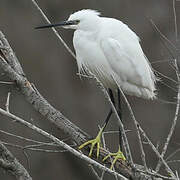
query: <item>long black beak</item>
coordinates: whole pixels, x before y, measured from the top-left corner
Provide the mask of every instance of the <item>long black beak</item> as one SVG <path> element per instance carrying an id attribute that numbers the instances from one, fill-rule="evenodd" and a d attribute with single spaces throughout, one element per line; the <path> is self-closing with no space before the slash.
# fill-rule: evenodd
<path id="1" fill-rule="evenodd" d="M 39 29 L 50 28 L 54 27 L 61 26 L 74 25 L 78 23 L 75 21 L 70 21 L 72 20 L 68 21 L 63 21 L 59 23 L 55 24 L 49 24 L 41 26 L 35 27 L 35 29 Z"/>

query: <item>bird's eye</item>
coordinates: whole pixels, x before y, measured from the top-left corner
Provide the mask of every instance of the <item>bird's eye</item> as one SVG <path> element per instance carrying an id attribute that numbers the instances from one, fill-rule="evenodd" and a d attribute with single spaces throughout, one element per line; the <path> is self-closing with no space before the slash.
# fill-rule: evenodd
<path id="1" fill-rule="evenodd" d="M 79 24 L 80 20 L 75 20 L 74 22 L 77 24 Z"/>

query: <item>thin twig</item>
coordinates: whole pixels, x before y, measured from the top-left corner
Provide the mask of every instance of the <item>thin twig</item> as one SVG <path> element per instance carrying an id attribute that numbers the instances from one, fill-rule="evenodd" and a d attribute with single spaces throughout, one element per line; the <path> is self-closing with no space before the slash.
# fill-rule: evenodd
<path id="1" fill-rule="evenodd" d="M 159 102 L 163 104 L 169 104 L 176 105 L 176 103 L 177 102 L 169 101 L 162 99 L 159 98 L 153 101 Z"/>
<path id="2" fill-rule="evenodd" d="M 48 146 L 52 146 L 59 147 L 59 145 L 58 145 L 53 142 L 45 142 L 37 141 L 32 139 L 26 138 L 22 136 L 20 136 L 7 132 L 0 129 L 0 132 L 13 137 L 26 141 L 35 143 L 44 145 Z"/>
<path id="3" fill-rule="evenodd" d="M 31 149 L 35 150 L 38 148 L 36 147 L 41 147 L 45 145 L 43 144 L 35 144 L 31 145 L 27 145 L 23 148 L 24 150 L 27 149 Z M 65 152 L 68 150 L 61 150 L 59 152 Z M 75 147 L 76 147 L 76 145 L 70 145 L 68 146 Z M 48 151 L 51 152 L 51 150 L 49 150 L 43 149 L 48 152 Z M 55 151 L 57 152 L 59 151 Z M 53 153 L 53 150 L 52 151 Z"/>
<path id="4" fill-rule="evenodd" d="M 13 82 L 1 81 L 0 80 L 0 84 L 4 84 L 11 85 L 16 84 Z"/>
<path id="5" fill-rule="evenodd" d="M 177 180 L 179 180 L 179 175 L 177 170 L 176 173 Z"/>
<path id="6" fill-rule="evenodd" d="M 139 126 L 139 129 L 144 138 L 145 138 L 150 146 L 157 156 L 162 162 L 167 169 L 168 171 L 175 180 L 176 178 L 176 177 L 173 172 L 168 165 L 161 155 L 157 150 L 153 143 L 151 141 L 146 134 L 143 129 Z"/>
<path id="7" fill-rule="evenodd" d="M 76 57 L 72 50 L 71 50 L 59 34 L 53 26 L 52 29 L 55 34 L 60 41 L 71 55 L 76 59 Z M 49 20 L 43 11 L 39 6 L 35 0 L 31 0 L 33 4 L 37 9 L 43 17 L 48 24 L 51 24 L 50 20 Z"/>
<path id="8" fill-rule="evenodd" d="M 102 171 L 101 177 L 100 180 L 103 180 L 105 172 L 106 171 Z"/>
<path id="9" fill-rule="evenodd" d="M 178 84 L 178 82 L 171 78 L 156 70 L 154 70 L 154 71 L 163 77 L 177 84 Z"/>
<path id="10" fill-rule="evenodd" d="M 171 160 L 166 162 L 169 164 L 170 163 L 180 163 L 180 160 Z"/>
<path id="11" fill-rule="evenodd" d="M 150 63 L 152 64 L 165 63 L 171 62 L 173 60 L 158 60 L 156 61 L 151 61 Z"/>
<path id="12" fill-rule="evenodd" d="M 33 148 L 29 146 L 22 146 L 15 144 L 10 143 L 2 141 L 2 145 L 3 144 L 7 146 L 9 146 L 23 150 L 23 151 L 28 150 L 40 152 L 51 153 L 61 153 L 68 152 L 68 150 L 56 150 L 44 149 L 40 148 L 42 149 L 38 148 Z"/>
<path id="13" fill-rule="evenodd" d="M 166 160 L 167 161 L 171 158 L 177 153 L 180 152 L 180 148 L 176 150 L 167 157 Z"/>
<path id="14" fill-rule="evenodd" d="M 119 131 L 105 131 L 103 132 L 104 136 L 106 134 L 112 134 L 119 133 Z M 130 130 L 125 130 L 125 133 L 130 132 L 132 131 Z"/>
<path id="15" fill-rule="evenodd" d="M 173 12 L 174 18 L 174 22 L 175 36 L 177 42 L 178 40 L 178 36 L 177 27 L 177 23 L 176 10 L 176 2 L 177 1 L 173 0 Z"/>
<path id="16" fill-rule="evenodd" d="M 109 151 L 106 146 L 105 136 L 104 135 L 104 131 L 102 134 L 102 141 L 103 147 Z M 102 173 L 100 179 L 101 180 L 103 180 L 104 175 L 105 171 L 102 171 Z M 111 158 L 111 157 L 110 156 L 110 158 Z"/>
<path id="17" fill-rule="evenodd" d="M 174 88 L 170 86 L 166 83 L 162 81 L 159 81 L 159 82 L 170 89 L 175 92 L 176 92 L 178 91 Z"/>
<path id="18" fill-rule="evenodd" d="M 169 44 L 177 51 L 178 51 L 178 50 L 174 44 L 162 33 L 152 19 L 150 19 L 150 22 L 155 30 L 157 31 L 155 32 L 158 32 L 161 38 L 162 38 Z M 167 48 L 167 47 L 166 46 L 166 48 Z"/>
<path id="19" fill-rule="evenodd" d="M 9 91 L 8 94 L 5 106 L 7 112 L 9 112 L 9 107 L 10 97 L 11 93 Z"/>
<path id="20" fill-rule="evenodd" d="M 96 171 L 93 166 L 94 165 L 89 165 L 90 168 L 93 173 L 97 179 L 97 180 L 101 180 L 101 179 Z"/>
<path id="21" fill-rule="evenodd" d="M 104 133 L 103 131 L 102 136 L 102 142 L 103 148 L 107 149 L 106 144 Z M 99 128 L 100 128 L 100 127 L 99 126 Z"/>

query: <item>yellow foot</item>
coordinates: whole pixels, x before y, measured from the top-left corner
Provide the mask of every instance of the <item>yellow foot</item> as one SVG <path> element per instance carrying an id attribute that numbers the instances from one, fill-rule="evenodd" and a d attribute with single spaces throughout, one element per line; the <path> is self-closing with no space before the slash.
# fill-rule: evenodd
<path id="1" fill-rule="evenodd" d="M 112 157 L 114 157 L 114 159 L 111 165 L 110 169 L 113 170 L 111 169 L 115 166 L 114 165 L 118 159 L 122 159 L 124 162 L 126 159 L 121 150 L 120 151 L 120 146 L 117 153 L 111 153 L 104 158 L 103 161 L 104 161 L 109 158 Z"/>
<path id="2" fill-rule="evenodd" d="M 79 145 L 79 149 L 81 149 L 90 144 L 91 144 L 91 148 L 89 154 L 89 156 L 91 156 L 93 151 L 94 146 L 97 145 L 97 159 L 99 157 L 99 153 L 101 145 L 101 138 L 103 130 L 103 128 L 101 128 L 96 138 L 88 141 L 83 144 L 80 146 Z"/>

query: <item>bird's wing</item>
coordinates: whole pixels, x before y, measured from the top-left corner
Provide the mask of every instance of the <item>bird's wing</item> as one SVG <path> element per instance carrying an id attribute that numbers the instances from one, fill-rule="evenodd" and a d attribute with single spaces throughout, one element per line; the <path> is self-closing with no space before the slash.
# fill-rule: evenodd
<path id="1" fill-rule="evenodd" d="M 101 48 L 104 53 L 106 58 L 115 74 L 119 77 L 121 82 L 127 82 L 136 86 L 146 88 L 150 90 L 154 90 L 154 75 L 150 66 L 147 59 L 146 59 L 139 43 L 138 40 L 133 42 L 125 42 L 125 41 L 121 43 L 117 40 L 112 38 L 109 38 L 101 40 L 100 45 Z"/>

